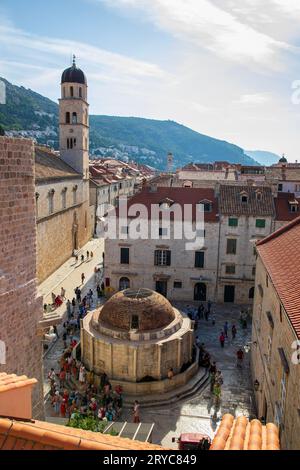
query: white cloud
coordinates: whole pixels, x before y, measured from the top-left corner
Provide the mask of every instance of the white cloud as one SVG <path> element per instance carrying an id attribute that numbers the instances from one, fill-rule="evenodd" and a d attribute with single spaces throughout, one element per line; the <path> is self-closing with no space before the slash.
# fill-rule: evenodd
<path id="1" fill-rule="evenodd" d="M 179 38 L 190 42 L 199 47 L 206 49 L 227 60 L 244 63 L 249 65 L 258 64 L 263 67 L 274 68 L 278 67 L 278 58 L 280 51 L 296 50 L 286 42 L 277 39 L 256 28 L 253 22 L 247 18 L 251 4 L 250 0 L 245 0 L 246 7 L 240 6 L 240 0 L 224 0 L 220 1 L 206 0 L 99 0 L 114 7 L 141 9 L 147 11 L 147 20 L 151 19 L 157 26 Z M 259 15 L 260 7 L 258 6 L 254 9 L 255 14 L 254 18 L 260 17 L 261 21 L 267 17 L 271 18 L 262 6 L 262 13 Z M 258 4 L 257 0 L 253 1 Z"/>
<path id="2" fill-rule="evenodd" d="M 257 105 L 264 104 L 267 102 L 271 101 L 271 95 L 268 93 L 254 93 L 250 94 L 245 94 L 235 101 L 233 101 L 237 104 L 252 105 Z"/>

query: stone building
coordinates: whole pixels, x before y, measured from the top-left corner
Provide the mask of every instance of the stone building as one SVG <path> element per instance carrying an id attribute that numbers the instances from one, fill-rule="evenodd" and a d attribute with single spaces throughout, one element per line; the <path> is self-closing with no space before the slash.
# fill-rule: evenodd
<path id="1" fill-rule="evenodd" d="M 242 304 L 252 303 L 254 295 L 254 288 L 256 257 L 255 252 L 255 241 L 265 237 L 274 231 L 274 220 L 275 212 L 271 188 L 263 186 L 238 185 L 220 185 L 219 196 L 220 229 L 218 239 L 219 248 L 218 280 L 217 279 L 218 289 L 217 302 L 234 302 Z"/>
<path id="2" fill-rule="evenodd" d="M 83 364 L 99 377 L 104 371 L 112 381 L 121 384 L 126 393 L 137 395 L 153 392 L 163 392 L 179 385 L 183 385 L 198 369 L 197 361 L 193 357 L 193 350 L 194 338 L 192 321 L 178 310 L 172 307 L 168 300 L 159 294 L 148 289 L 127 289 L 112 296 L 100 309 L 90 313 L 82 320 L 81 337 L 81 351 Z M 168 371 L 173 368 L 174 376 L 172 381 L 168 380 Z M 184 373 L 189 368 L 189 374 Z"/>
<path id="3" fill-rule="evenodd" d="M 90 207 L 89 196 L 89 121 L 87 97 L 87 81 L 83 72 L 77 67 L 74 61 L 72 66 L 63 72 L 61 82 L 61 97 L 59 101 L 60 117 L 59 129 L 60 133 L 60 152 L 54 152 L 49 149 L 37 146 L 35 150 L 36 174 L 37 243 L 38 252 L 37 269 L 38 281 L 41 282 L 72 256 L 73 252 L 77 250 L 91 238 L 94 232 L 94 209 Z"/>
<path id="4" fill-rule="evenodd" d="M 128 227 L 118 227 L 119 236 L 115 239 L 106 238 L 105 245 L 106 271 L 105 269 L 106 285 L 116 291 L 128 288 L 138 288 L 146 286 L 164 295 L 173 300 L 190 300 L 203 301 L 215 298 L 218 260 L 217 242 L 219 231 L 218 202 L 212 189 L 178 188 L 155 188 L 147 187 L 128 201 L 128 210 L 136 204 L 143 204 L 148 211 L 144 222 L 150 225 L 151 209 L 152 205 L 156 205 L 160 209 L 167 208 L 171 213 L 175 205 L 180 207 L 183 215 L 185 210 L 184 204 L 193 206 L 192 220 L 194 224 L 196 220 L 196 204 L 203 203 L 205 225 L 204 244 L 197 249 L 186 250 L 186 244 L 189 240 L 184 236 L 178 240 L 174 236 L 174 223 L 170 216 L 170 228 L 158 227 L 157 238 L 153 238 L 132 240 L 128 239 Z M 128 220 L 133 220 L 129 216 Z"/>
<path id="5" fill-rule="evenodd" d="M 300 276 L 299 272 L 300 258 L 300 216 L 287 225 L 281 228 L 257 244 L 257 251 L 258 255 L 256 273 L 256 284 L 253 315 L 251 358 L 252 375 L 255 386 L 255 392 L 258 415 L 263 417 L 267 420 L 273 420 L 280 428 L 282 448 L 295 450 L 300 448 L 300 358 L 299 354 L 300 326 L 300 307 L 299 292 Z"/>
<path id="6" fill-rule="evenodd" d="M 0 373 L 6 371 L 21 375 L 35 376 L 39 381 L 33 393 L 33 417 L 42 419 L 44 415 L 43 404 L 42 346 L 38 333 L 39 323 L 42 318 L 42 299 L 37 297 L 36 274 L 36 238 L 35 205 L 34 152 L 33 142 L 28 140 L 0 137 L 0 249 L 1 253 L 0 268 Z"/>

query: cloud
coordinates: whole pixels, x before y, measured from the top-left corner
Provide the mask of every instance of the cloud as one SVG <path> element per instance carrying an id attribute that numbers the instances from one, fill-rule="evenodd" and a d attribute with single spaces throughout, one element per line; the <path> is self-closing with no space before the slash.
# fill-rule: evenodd
<path id="1" fill-rule="evenodd" d="M 248 20 L 246 14 L 250 10 L 255 13 L 254 18 L 273 18 L 255 0 L 257 6 L 253 11 L 250 0 L 245 0 L 245 6 L 240 6 L 241 2 L 237 0 L 187 0 L 98 0 L 110 6 L 128 9 L 132 8 L 146 11 L 148 20 L 154 22 L 156 26 L 172 34 L 176 37 L 189 42 L 201 48 L 207 49 L 218 56 L 230 61 L 251 65 L 258 64 L 263 67 L 274 68 L 278 67 L 277 57 L 281 51 L 295 51 L 294 47 L 284 41 L 278 40 L 254 27 L 254 21 Z M 259 16 L 260 9 L 262 12 Z"/>
<path id="2" fill-rule="evenodd" d="M 245 94 L 241 96 L 238 100 L 234 101 L 236 104 L 253 105 L 257 105 L 264 104 L 267 102 L 271 101 L 271 97 L 270 93 L 253 93 L 251 94 Z"/>

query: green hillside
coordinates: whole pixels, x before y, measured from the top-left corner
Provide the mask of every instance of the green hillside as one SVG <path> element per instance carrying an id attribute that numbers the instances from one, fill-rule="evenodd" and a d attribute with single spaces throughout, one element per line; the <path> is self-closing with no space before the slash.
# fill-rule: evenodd
<path id="1" fill-rule="evenodd" d="M 131 117 L 90 116 L 90 152 L 99 155 L 115 156 L 119 158 L 129 158 L 165 170 L 167 153 L 171 151 L 174 155 L 174 162 L 177 167 L 190 162 L 209 162 L 223 160 L 234 163 L 240 163 L 252 165 L 256 163 L 251 157 L 247 156 L 241 148 L 227 142 L 203 135 L 173 121 L 162 121 Z M 7 103 L 0 105 L 0 125 L 7 131 L 27 131 L 28 136 L 35 138 L 40 143 L 46 143 L 58 148 L 58 105 L 50 100 L 31 90 L 15 86 L 3 79 L 6 85 Z"/>

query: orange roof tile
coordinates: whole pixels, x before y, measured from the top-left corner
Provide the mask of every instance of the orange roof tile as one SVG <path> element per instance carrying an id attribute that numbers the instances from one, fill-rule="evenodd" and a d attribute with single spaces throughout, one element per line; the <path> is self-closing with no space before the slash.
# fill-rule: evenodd
<path id="1" fill-rule="evenodd" d="M 220 426 L 213 440 L 210 450 L 280 450 L 279 435 L 279 430 L 274 424 L 270 423 L 265 426 L 258 420 L 249 421 L 245 416 L 241 416 L 235 419 L 231 414 L 225 414 L 222 419 Z"/>
<path id="2" fill-rule="evenodd" d="M 17 376 L 16 374 L 12 374 L 0 373 L 0 393 L 8 391 L 14 389 L 27 386 L 29 385 L 33 385 L 37 383 L 37 379 L 28 379 L 28 377 L 24 375 L 22 376 Z"/>
<path id="3" fill-rule="evenodd" d="M 300 337 L 300 300 L 299 293 L 300 273 L 299 269 L 300 261 L 300 217 L 298 217 L 291 222 L 273 233 L 264 239 L 257 243 L 257 250 L 266 268 L 274 286 L 295 331 L 299 339 Z"/>
<path id="4" fill-rule="evenodd" d="M 102 434 L 73 428 L 40 421 L 17 421 L 9 419 L 0 418 L 0 450 L 92 450 L 165 450 L 160 446 Z"/>

